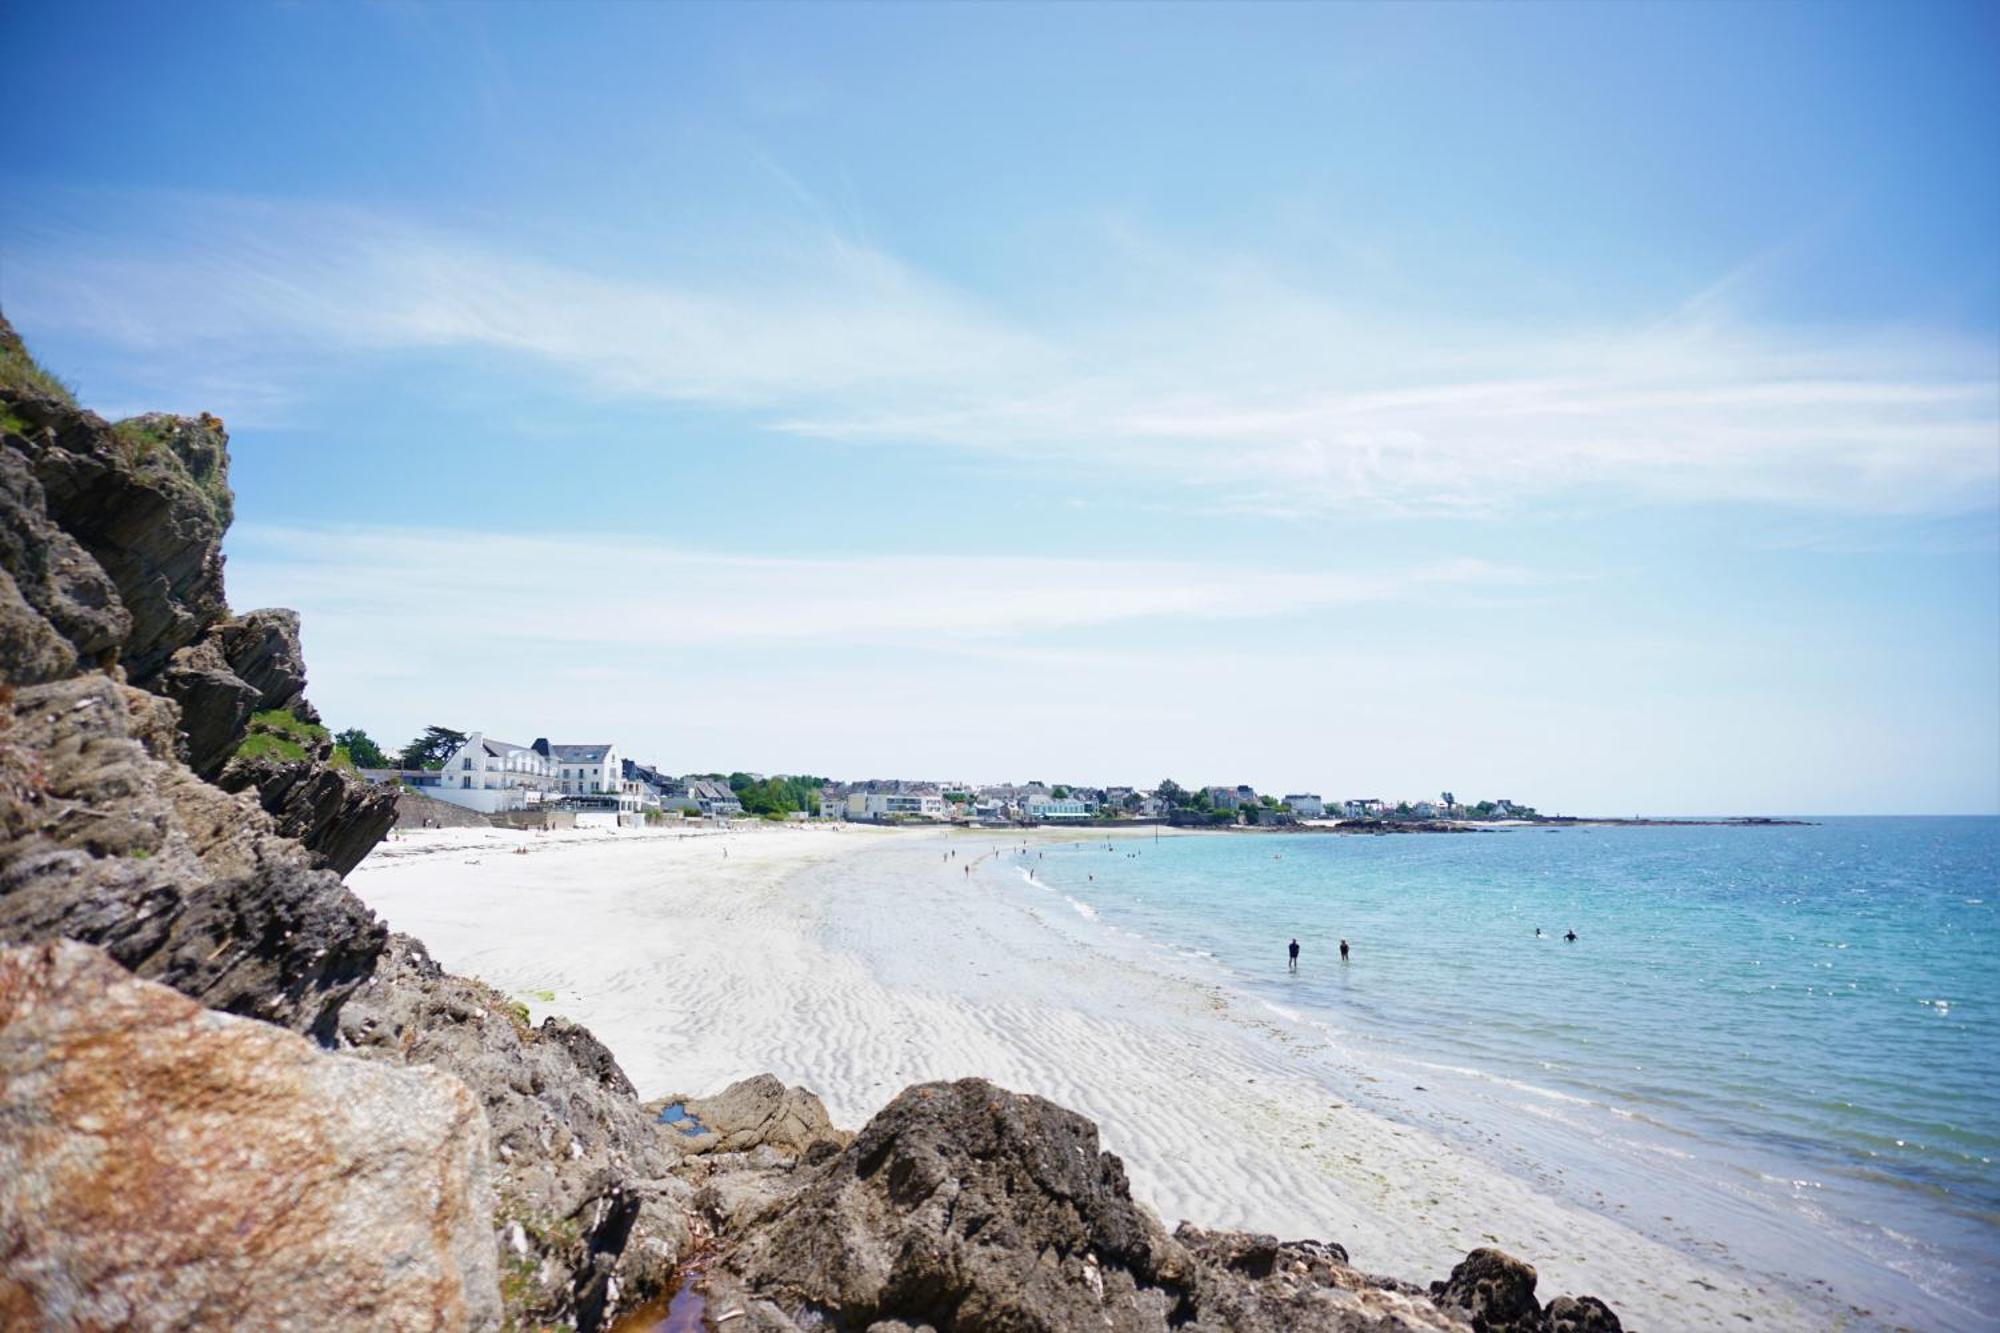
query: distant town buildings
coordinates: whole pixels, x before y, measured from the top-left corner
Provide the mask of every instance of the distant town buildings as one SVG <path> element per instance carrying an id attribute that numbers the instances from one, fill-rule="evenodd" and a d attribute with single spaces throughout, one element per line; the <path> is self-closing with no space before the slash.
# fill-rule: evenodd
<path id="1" fill-rule="evenodd" d="M 1375 797 L 1328 801 L 1310 792 L 1265 797 L 1246 784 L 1183 788 L 1169 781 L 1152 790 L 1126 785 L 1098 787 L 1040 782 L 986 784 L 875 778 L 848 783 L 747 773 L 676 776 L 625 757 L 614 742 L 555 743 L 543 737 L 524 747 L 474 731 L 434 770 L 369 770 L 370 780 L 398 779 L 434 797 L 494 816 L 546 806 L 575 812 L 578 818 L 633 825 L 656 813 L 725 819 L 745 814 L 745 798 L 756 797 L 752 810 L 774 818 L 996 825 L 1057 824 L 1137 819 L 1203 827 L 1234 824 L 1281 825 L 1304 821 L 1535 820 L 1534 809 L 1505 798 L 1466 804 L 1447 791 L 1440 798 L 1390 801 Z"/>

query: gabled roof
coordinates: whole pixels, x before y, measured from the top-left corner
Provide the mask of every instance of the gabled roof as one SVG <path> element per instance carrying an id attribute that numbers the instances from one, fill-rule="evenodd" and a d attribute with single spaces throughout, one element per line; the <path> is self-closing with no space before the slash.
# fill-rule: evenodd
<path id="1" fill-rule="evenodd" d="M 569 745 L 557 744 L 549 747 L 550 758 L 560 762 L 602 763 L 612 747 L 610 743 L 602 744 L 573 744 Z"/>
<path id="2" fill-rule="evenodd" d="M 511 754 L 524 751 L 529 748 L 491 738 L 482 738 L 482 747 L 487 755 L 495 757 L 505 757 Z"/>

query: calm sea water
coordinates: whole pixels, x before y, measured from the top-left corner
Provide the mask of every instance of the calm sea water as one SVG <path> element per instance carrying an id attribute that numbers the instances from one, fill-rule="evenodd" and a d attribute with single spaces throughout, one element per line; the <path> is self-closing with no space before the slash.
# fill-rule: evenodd
<path id="1" fill-rule="evenodd" d="M 1041 881 L 1074 897 L 1091 920 L 1201 960 L 1284 1015 L 1408 1076 L 1379 1092 L 1388 1110 L 1407 1112 L 1423 1092 L 1479 1102 L 1478 1114 L 1441 1117 L 1513 1164 L 1650 1228 L 1750 1264 L 1784 1265 L 1800 1283 L 1827 1272 L 1842 1301 L 1925 1327 L 1994 1327 L 2000 1297 L 2000 819 L 1969 819 L 1830 819 L 1809 827 L 1582 828 L 1389 837 L 1242 835 L 1052 848 L 1038 862 Z M 1295 935 L 1304 947 L 1300 974 L 1286 973 L 1283 946 Z M 1335 948 L 1344 936 L 1354 952 L 1344 965 Z"/>

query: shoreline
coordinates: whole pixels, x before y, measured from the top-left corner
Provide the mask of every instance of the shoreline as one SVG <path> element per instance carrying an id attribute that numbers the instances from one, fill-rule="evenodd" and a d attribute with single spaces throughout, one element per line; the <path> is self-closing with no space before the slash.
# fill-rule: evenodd
<path id="1" fill-rule="evenodd" d="M 1493 1243 L 1536 1264 L 1549 1288 L 1605 1291 L 1634 1326 L 1733 1322 L 1739 1314 L 1783 1327 L 1820 1326 L 1834 1313 L 1559 1198 L 1469 1153 L 1449 1136 L 1334 1095 L 1301 1058 L 1283 1013 L 1169 963 L 1091 950 L 1063 928 L 1090 913 L 987 853 L 970 876 L 963 868 L 994 836 L 856 826 L 774 826 L 755 829 L 531 834 L 465 829 L 404 835 L 355 872 L 351 886 L 396 928 L 420 936 L 449 969 L 483 977 L 543 1013 L 559 1013 L 594 1029 L 647 1097 L 707 1092 L 764 1070 L 819 1092 L 837 1123 L 857 1127 L 907 1083 L 974 1074 L 1069 1105 L 1098 1121 L 1107 1146 L 1125 1158 L 1138 1196 L 1165 1218 L 1339 1241 L 1367 1271 L 1442 1274 L 1469 1247 Z M 1006 831 L 1013 845 L 1073 841 L 1082 830 Z M 1348 1070 L 1363 1083 L 1386 1071 Z"/>

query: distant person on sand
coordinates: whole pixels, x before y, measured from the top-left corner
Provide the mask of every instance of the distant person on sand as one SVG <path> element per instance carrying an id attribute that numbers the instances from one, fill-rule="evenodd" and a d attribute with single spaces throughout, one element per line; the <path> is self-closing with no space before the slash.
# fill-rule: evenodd
<path id="1" fill-rule="evenodd" d="M 1288 947 L 1289 960 L 1288 971 L 1297 972 L 1300 946 L 1295 937 L 1290 943 Z"/>
<path id="2" fill-rule="evenodd" d="M 1564 937 L 1567 942 L 1574 942 L 1579 938 L 1572 928 L 1566 932 Z"/>
<path id="3" fill-rule="evenodd" d="M 1343 961 L 1349 959 L 1349 944 L 1343 937 L 1339 943 L 1339 954 Z"/>

